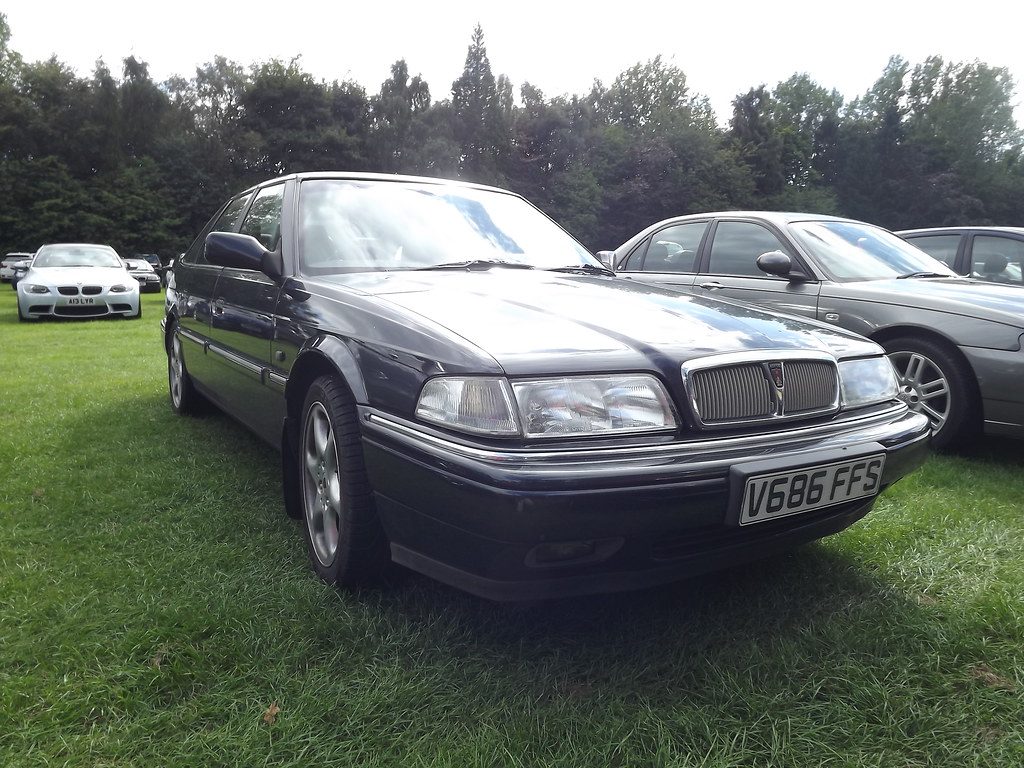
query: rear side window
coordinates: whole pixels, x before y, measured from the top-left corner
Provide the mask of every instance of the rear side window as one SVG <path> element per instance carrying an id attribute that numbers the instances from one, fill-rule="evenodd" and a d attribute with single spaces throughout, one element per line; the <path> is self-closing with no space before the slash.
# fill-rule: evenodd
<path id="1" fill-rule="evenodd" d="M 907 238 L 908 242 L 924 251 L 934 258 L 950 267 L 954 267 L 961 239 L 961 235 L 930 235 L 918 237 Z"/>
<path id="2" fill-rule="evenodd" d="M 992 282 L 1023 285 L 1022 272 L 1024 272 L 1024 242 L 1010 238 L 979 235 L 974 238 L 972 254 L 971 276 L 980 279 Z"/>
<path id="3" fill-rule="evenodd" d="M 652 272 L 692 273 L 695 269 L 697 253 L 708 222 L 695 222 L 668 227 L 654 234 L 643 261 L 643 271 Z"/>
<path id="4" fill-rule="evenodd" d="M 207 263 L 205 257 L 205 241 L 207 234 L 214 231 L 219 232 L 233 231 L 237 225 L 238 219 L 252 195 L 246 194 L 234 199 L 228 203 L 220 214 L 216 216 L 207 224 L 182 257 L 186 263 L 201 264 Z"/>

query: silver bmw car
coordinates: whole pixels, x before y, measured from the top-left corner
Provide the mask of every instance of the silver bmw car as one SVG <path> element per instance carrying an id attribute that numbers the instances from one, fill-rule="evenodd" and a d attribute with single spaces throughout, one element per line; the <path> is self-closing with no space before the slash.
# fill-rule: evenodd
<path id="1" fill-rule="evenodd" d="M 19 321 L 27 321 L 47 317 L 97 317 L 116 315 L 133 318 L 142 317 L 138 282 L 130 274 L 114 249 L 109 246 L 94 244 L 47 244 L 38 250 L 27 272 L 17 285 Z"/>

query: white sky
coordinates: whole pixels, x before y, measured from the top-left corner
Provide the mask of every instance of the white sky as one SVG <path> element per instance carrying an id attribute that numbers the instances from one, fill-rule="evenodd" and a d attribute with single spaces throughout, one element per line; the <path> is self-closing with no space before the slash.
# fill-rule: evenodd
<path id="1" fill-rule="evenodd" d="M 449 96 L 452 81 L 461 73 L 474 24 L 481 23 L 492 70 L 510 77 L 517 97 L 523 81 L 536 85 L 548 96 L 586 93 L 596 77 L 608 85 L 625 68 L 658 55 L 685 71 L 691 90 L 709 96 L 721 122 L 727 122 L 734 96 L 762 83 L 771 87 L 796 72 L 807 72 L 820 86 L 837 89 L 849 100 L 865 92 L 880 75 L 890 55 L 899 54 L 913 65 L 936 53 L 948 61 L 979 61 L 1008 68 L 1017 86 L 1017 119 L 1024 123 L 1024 4 L 1017 0 L 977 0 L 967 5 L 915 0 L 869 0 L 848 4 L 805 0 L 692 2 L 635 0 L 615 3 L 460 0 L 362 0 L 358 2 L 312 3 L 305 0 L 225 3 L 178 0 L 162 3 L 149 2 L 8 0 L 0 7 L 12 29 L 11 47 L 30 61 L 55 55 L 85 76 L 101 56 L 118 76 L 121 59 L 131 54 L 149 63 L 151 75 L 159 82 L 172 75 L 193 76 L 195 68 L 219 54 L 246 65 L 272 58 L 289 59 L 300 54 L 303 68 L 321 80 L 354 79 L 374 95 L 398 58 L 406 58 L 411 74 L 424 76 L 436 101 Z"/>

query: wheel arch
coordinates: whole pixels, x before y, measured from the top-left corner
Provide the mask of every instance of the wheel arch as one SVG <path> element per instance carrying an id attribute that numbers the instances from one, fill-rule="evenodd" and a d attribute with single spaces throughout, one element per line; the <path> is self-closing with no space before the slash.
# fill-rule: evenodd
<path id="1" fill-rule="evenodd" d="M 287 423 L 291 426 L 291 438 L 295 437 L 295 430 L 301 418 L 301 410 L 305 394 L 312 382 L 321 375 L 336 375 L 356 403 L 368 403 L 366 388 L 355 357 L 349 348 L 340 340 L 334 337 L 325 336 L 306 346 L 300 353 L 291 369 L 285 390 Z"/>
<path id="2" fill-rule="evenodd" d="M 894 339 L 901 337 L 913 337 L 927 340 L 940 345 L 950 353 L 969 373 L 976 394 L 980 399 L 980 391 L 978 387 L 977 377 L 969 360 L 954 342 L 946 336 L 931 329 L 919 326 L 903 325 L 885 327 L 875 332 L 868 337 L 873 341 L 882 345 Z"/>

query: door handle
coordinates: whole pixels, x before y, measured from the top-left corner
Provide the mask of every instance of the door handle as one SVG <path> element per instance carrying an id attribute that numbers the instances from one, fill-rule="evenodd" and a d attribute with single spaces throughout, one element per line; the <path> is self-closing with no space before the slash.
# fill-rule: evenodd
<path id="1" fill-rule="evenodd" d="M 219 316 L 224 314 L 224 307 L 223 300 L 219 299 L 214 302 L 212 311 L 214 315 L 218 315 Z"/>
<path id="2" fill-rule="evenodd" d="M 715 290 L 720 289 L 724 287 L 721 283 L 713 281 L 698 284 L 698 287 L 708 290 Z"/>

